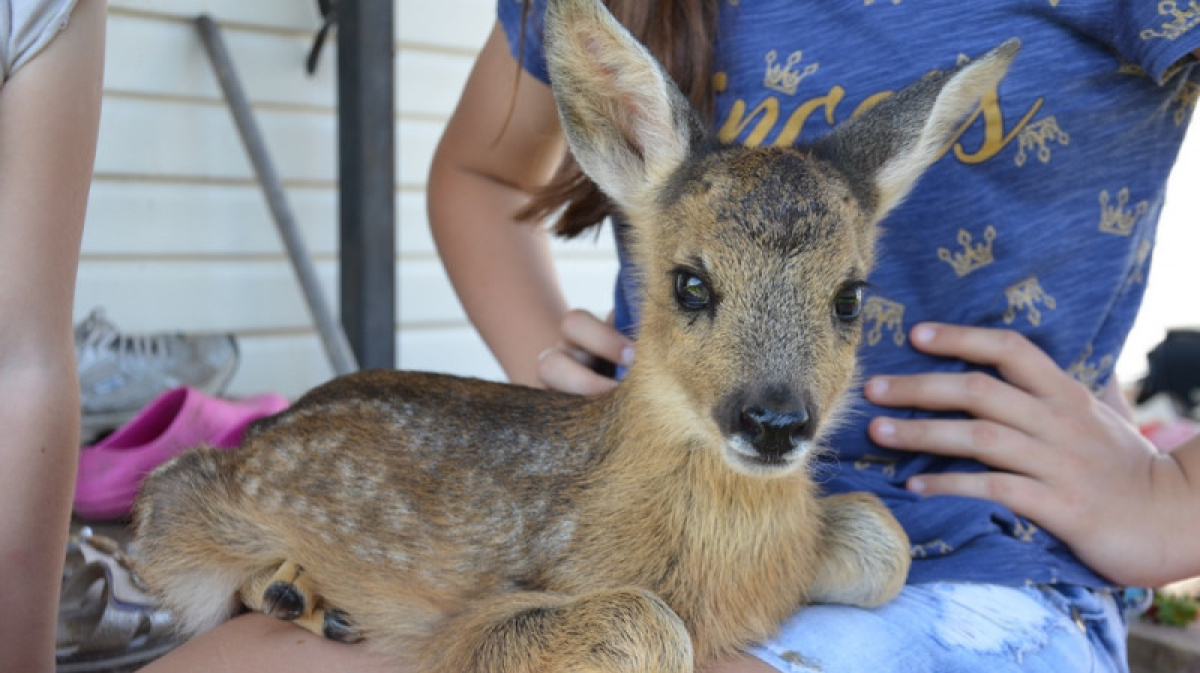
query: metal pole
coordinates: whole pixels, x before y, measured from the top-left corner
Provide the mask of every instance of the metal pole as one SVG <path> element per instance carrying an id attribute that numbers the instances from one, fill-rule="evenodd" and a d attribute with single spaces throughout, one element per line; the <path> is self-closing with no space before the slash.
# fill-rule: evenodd
<path id="1" fill-rule="evenodd" d="M 334 372 L 339 375 L 350 373 L 359 369 L 345 333 L 335 319 L 323 294 L 304 242 L 286 198 L 283 187 L 235 70 L 217 24 L 208 15 L 200 15 L 195 21 L 207 52 L 288 254 Z"/>
<path id="2" fill-rule="evenodd" d="M 339 0 L 336 4 L 338 39 L 339 165 L 341 236 L 341 299 L 342 321 L 361 363 L 367 368 L 394 368 L 395 360 L 396 291 L 395 232 L 394 49 L 392 0 Z"/>

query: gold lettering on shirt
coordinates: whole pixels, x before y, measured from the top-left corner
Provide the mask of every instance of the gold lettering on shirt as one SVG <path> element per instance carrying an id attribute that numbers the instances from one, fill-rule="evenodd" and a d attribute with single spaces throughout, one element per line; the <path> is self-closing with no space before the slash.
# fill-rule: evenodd
<path id="1" fill-rule="evenodd" d="M 718 139 L 723 143 L 732 143 L 745 133 L 743 144 L 749 147 L 761 146 L 773 131 L 779 132 L 773 143 L 778 146 L 793 146 L 815 113 L 821 112 L 821 118 L 831 129 L 846 115 L 840 107 L 846 96 L 846 88 L 835 84 L 824 94 L 803 99 L 785 108 L 777 96 L 767 96 L 751 110 L 745 99 L 734 99 L 725 118 L 718 126 Z M 972 115 L 962 122 L 950 141 L 938 154 L 939 159 L 952 150 L 959 161 L 969 164 L 982 163 L 994 157 L 1017 138 L 1042 106 L 1044 99 L 1038 98 L 1015 123 L 1008 125 L 1001 107 L 997 89 L 985 94 Z M 789 67 L 787 60 L 780 66 L 778 53 L 773 61 L 768 53 L 768 78 L 784 94 L 797 75 L 803 78 L 805 70 L 797 74 L 793 69 L 800 63 L 799 56 Z M 881 91 L 868 96 L 848 115 L 853 118 L 892 95 L 893 91 Z M 982 124 L 983 136 L 977 148 L 966 148 L 961 138 L 976 124 Z M 727 91 L 728 79 L 727 73 L 717 73 L 713 80 L 716 94 Z M 815 72 L 815 63 L 806 67 Z"/>
<path id="2" fill-rule="evenodd" d="M 758 147 L 774 127 L 779 116 L 779 101 L 774 97 L 767 97 L 747 116 L 745 115 L 746 103 L 740 99 L 734 102 L 729 116 L 718 132 L 718 139 L 723 143 L 731 143 L 741 134 L 754 119 L 758 119 L 757 124 L 743 142 L 748 147 Z"/>
<path id="3" fill-rule="evenodd" d="M 1039 97 L 1018 122 L 1006 131 L 1004 115 L 999 102 L 998 92 L 994 89 L 983 95 L 981 102 L 973 114 L 964 121 L 940 154 L 939 158 L 952 148 L 958 161 L 967 164 L 980 164 L 994 157 L 1008 145 L 1027 125 L 1045 101 Z M 964 148 L 959 139 L 981 118 L 983 119 L 984 129 L 984 137 L 978 149 L 972 152 Z"/>

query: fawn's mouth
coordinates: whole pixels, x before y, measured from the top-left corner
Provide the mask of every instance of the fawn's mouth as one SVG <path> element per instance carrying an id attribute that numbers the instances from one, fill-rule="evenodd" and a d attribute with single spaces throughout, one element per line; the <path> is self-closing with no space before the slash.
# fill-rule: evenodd
<path id="1" fill-rule="evenodd" d="M 764 452 L 757 450 L 742 437 L 736 436 L 728 438 L 724 448 L 726 459 L 737 471 L 754 476 L 782 476 L 791 472 L 804 463 L 805 459 L 811 452 L 812 444 L 810 440 L 797 441 L 791 450 L 783 452 Z"/>

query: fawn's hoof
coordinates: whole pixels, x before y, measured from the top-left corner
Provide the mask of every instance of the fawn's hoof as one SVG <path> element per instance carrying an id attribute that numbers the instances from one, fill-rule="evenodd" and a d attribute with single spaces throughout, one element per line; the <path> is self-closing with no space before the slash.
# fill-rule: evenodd
<path id="1" fill-rule="evenodd" d="M 294 583 L 278 580 L 271 583 L 264 591 L 262 597 L 261 612 L 283 620 L 293 621 L 307 613 L 307 601 L 305 595 Z"/>
<path id="2" fill-rule="evenodd" d="M 356 643 L 362 641 L 363 637 L 352 624 L 348 616 L 344 611 L 336 609 L 328 609 L 324 611 L 322 629 L 322 635 L 328 639 L 345 643 Z"/>

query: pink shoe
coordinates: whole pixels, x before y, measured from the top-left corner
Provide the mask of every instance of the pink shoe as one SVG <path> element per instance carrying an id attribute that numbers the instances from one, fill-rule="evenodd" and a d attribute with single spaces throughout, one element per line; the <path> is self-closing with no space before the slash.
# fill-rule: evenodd
<path id="1" fill-rule="evenodd" d="M 219 448 L 233 448 L 240 445 L 243 433 L 252 421 L 282 411 L 290 404 L 282 395 L 267 393 L 239 400 L 228 400 L 212 397 L 192 388 L 172 389 L 156 398 L 124 426 L 94 445 L 81 450 L 73 507 L 76 514 L 86 519 L 99 520 L 116 519 L 128 515 L 142 479 L 157 466 L 193 447 L 207 445 Z"/>

